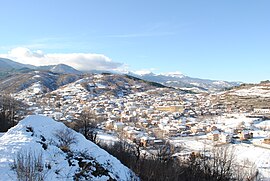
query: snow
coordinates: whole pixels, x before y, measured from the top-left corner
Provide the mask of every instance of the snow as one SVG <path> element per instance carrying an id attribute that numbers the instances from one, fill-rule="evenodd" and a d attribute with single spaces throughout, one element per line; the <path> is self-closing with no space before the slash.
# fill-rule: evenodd
<path id="1" fill-rule="evenodd" d="M 33 89 L 33 93 L 42 93 L 42 84 L 41 86 L 40 82 L 36 82 L 38 83 L 33 84 L 31 88 Z"/>
<path id="2" fill-rule="evenodd" d="M 68 128 L 63 123 L 57 122 L 50 118 L 44 116 L 36 115 L 34 116 L 29 116 L 23 120 L 16 126 L 12 128 L 0 138 L 0 170 L 1 180 L 16 180 L 16 173 L 11 170 L 10 166 L 17 154 L 30 151 L 35 154 L 42 153 L 45 162 L 50 164 L 52 167 L 46 175 L 46 180 L 73 180 L 73 176 L 78 168 L 78 164 L 70 167 L 66 159 L 67 155 L 53 143 L 58 141 L 55 136 L 55 133 Z M 86 140 L 82 135 L 72 130 L 70 131 L 76 136 L 77 142 L 71 145 L 70 149 L 73 153 L 84 152 L 85 151 L 101 165 L 108 170 L 112 178 L 119 180 L 130 180 L 133 173 L 118 160 L 90 141 Z M 95 177 L 91 174 L 91 180 L 106 180 L 110 177 L 107 176 Z M 48 149 L 43 149 L 40 143 L 43 136 L 46 140 L 44 143 L 48 144 Z M 55 172 L 56 170 L 60 170 L 58 175 Z"/>
<path id="3" fill-rule="evenodd" d="M 104 133 L 98 133 L 97 135 L 97 139 L 99 143 L 109 145 L 115 145 L 113 144 L 119 141 L 119 138 L 113 135 L 108 134 Z"/>
<path id="4" fill-rule="evenodd" d="M 270 120 L 264 120 L 266 121 L 262 121 L 256 124 L 255 123 L 255 127 L 262 129 L 266 129 L 269 130 L 270 128 Z"/>
<path id="5" fill-rule="evenodd" d="M 262 174 L 263 178 L 264 179 L 261 179 L 266 181 L 270 179 L 270 164 L 269 160 L 270 154 L 270 150 L 268 149 L 263 148 L 248 144 L 240 144 L 236 146 L 235 147 L 235 154 L 238 161 L 243 163 L 244 161 L 248 159 L 250 162 L 255 163 L 256 167 L 257 167 L 259 172 Z"/>
<path id="6" fill-rule="evenodd" d="M 101 89 L 105 89 L 107 86 L 103 84 L 99 83 L 96 83 L 96 86 Z"/>
<path id="7" fill-rule="evenodd" d="M 213 82 L 213 84 L 222 86 L 227 87 L 225 86 L 229 87 L 230 86 L 227 82 L 223 81 L 217 81 Z"/>
<path id="8" fill-rule="evenodd" d="M 262 181 L 269 181 L 270 179 L 270 163 L 269 159 L 270 155 L 270 147 L 266 148 L 258 146 L 251 144 L 240 143 L 238 144 L 229 144 L 228 146 L 232 149 L 235 156 L 236 161 L 240 164 L 244 164 L 247 159 L 250 163 L 254 163 L 259 172 L 262 176 Z M 214 145 L 212 141 L 200 139 L 200 137 L 194 138 L 185 137 L 183 138 L 172 140 L 169 141 L 176 146 L 184 147 L 186 149 L 179 153 L 179 155 L 187 155 L 193 151 L 198 152 L 205 150 L 212 150 Z"/>
<path id="9" fill-rule="evenodd" d="M 33 79 L 37 78 L 41 78 L 41 76 L 40 75 L 36 75 L 32 77 Z"/>
<path id="10" fill-rule="evenodd" d="M 270 87 L 268 86 L 253 86 L 255 87 L 248 88 L 237 90 L 236 91 L 231 93 L 231 94 L 241 96 L 255 96 L 266 97 L 270 97 Z"/>
<path id="11" fill-rule="evenodd" d="M 195 82 L 191 83 L 189 83 L 195 86 L 200 86 L 200 84 Z"/>
<path id="12" fill-rule="evenodd" d="M 27 96 L 32 95 L 38 94 L 41 93 L 45 92 L 44 91 L 44 87 L 41 83 L 40 81 L 33 83 L 31 86 L 26 89 L 25 89 L 21 91 L 20 91 L 18 95 L 22 95 L 22 96 L 24 95 L 29 95 Z"/>
<path id="13" fill-rule="evenodd" d="M 182 78 L 187 77 L 185 75 L 178 71 L 174 72 L 162 73 L 160 75 L 171 77 L 178 78 Z"/>
<path id="14" fill-rule="evenodd" d="M 245 125 L 249 125 L 256 120 L 253 118 L 249 118 L 247 117 L 243 114 L 229 114 L 225 116 L 222 116 L 218 117 L 217 121 L 216 119 L 217 124 L 221 125 L 225 125 L 227 127 L 232 128 L 236 127 L 241 124 L 243 123 Z"/>
<path id="15" fill-rule="evenodd" d="M 266 181 L 270 180 L 270 163 L 269 159 L 270 155 L 270 145 L 263 143 L 264 138 L 268 138 L 270 132 L 261 130 L 270 128 L 270 120 L 263 120 L 256 118 L 250 118 L 243 114 L 228 114 L 216 117 L 214 121 L 215 123 L 214 125 L 223 130 L 231 130 L 239 126 L 250 127 L 254 130 L 250 130 L 253 134 L 254 138 L 250 140 L 250 143 L 244 143 L 238 142 L 234 144 L 226 145 L 234 150 L 235 159 L 240 165 L 245 164 L 247 160 L 251 163 L 250 164 L 254 163 L 262 177 L 262 181 Z M 212 150 L 216 143 L 212 141 L 206 139 L 206 136 L 196 136 L 192 137 L 179 137 L 171 138 L 170 141 L 173 145 L 186 148 L 177 155 L 187 155 L 193 151 L 198 152 Z"/>

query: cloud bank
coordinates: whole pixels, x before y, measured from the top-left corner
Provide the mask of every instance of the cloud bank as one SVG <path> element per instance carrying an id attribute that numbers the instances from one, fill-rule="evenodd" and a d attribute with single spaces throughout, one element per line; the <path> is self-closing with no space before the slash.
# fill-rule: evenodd
<path id="1" fill-rule="evenodd" d="M 6 58 L 25 64 L 29 64 L 37 66 L 48 65 L 53 65 L 62 63 L 73 67 L 79 70 L 85 71 L 90 70 L 111 70 L 115 71 L 119 70 L 123 66 L 125 66 L 121 63 L 112 61 L 109 57 L 106 56 L 101 54 L 83 53 L 61 53 L 47 54 L 40 50 L 34 51 L 31 50 L 27 48 L 19 47 L 13 49 L 6 54 L 0 54 L 0 57 Z"/>

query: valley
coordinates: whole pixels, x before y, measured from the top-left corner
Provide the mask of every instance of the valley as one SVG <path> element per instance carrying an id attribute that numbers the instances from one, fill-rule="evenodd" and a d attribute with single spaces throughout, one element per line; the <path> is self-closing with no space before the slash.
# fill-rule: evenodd
<path id="1" fill-rule="evenodd" d="M 254 164 L 261 180 L 267 180 L 270 172 L 270 166 L 267 159 L 270 155 L 269 148 L 270 124 L 268 119 L 270 115 L 269 102 L 270 82 L 264 82 L 257 84 L 247 84 L 217 91 L 209 90 L 196 92 L 183 88 L 167 86 L 160 83 L 151 82 L 130 75 L 107 73 L 72 73 L 54 72 L 46 70 L 29 70 L 25 72 L 18 72 L 4 78 L 0 81 L 2 94 L 7 94 L 27 105 L 27 114 L 48 116 L 71 127 L 82 120 L 82 114 L 91 113 L 96 121 L 96 125 L 93 129 L 96 136 L 94 141 L 101 145 L 113 145 L 122 140 L 135 147 L 148 156 L 155 155 L 160 147 L 169 144 L 174 147 L 173 156 L 182 159 L 192 154 L 205 154 L 214 148 L 224 146 L 235 149 L 234 153 L 239 164 L 246 160 Z"/>

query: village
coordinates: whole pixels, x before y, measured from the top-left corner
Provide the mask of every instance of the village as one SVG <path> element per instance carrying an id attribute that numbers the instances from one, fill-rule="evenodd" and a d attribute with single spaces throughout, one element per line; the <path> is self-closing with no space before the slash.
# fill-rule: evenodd
<path id="1" fill-rule="evenodd" d="M 107 88 L 106 84 L 99 81 L 89 83 L 90 91 L 85 89 L 82 85 L 86 80 L 80 80 L 76 82 L 48 94 L 43 94 L 38 84 L 34 85 L 28 89 L 14 96 L 18 99 L 26 101 L 30 106 L 31 111 L 35 114 L 43 114 L 51 117 L 59 121 L 65 121 L 72 122 L 79 118 L 82 111 L 88 109 L 94 111 L 97 117 L 100 118 L 99 129 L 106 133 L 114 133 L 116 136 L 121 134 L 126 139 L 143 147 L 149 147 L 164 143 L 169 140 L 184 139 L 188 138 L 193 139 L 198 138 L 208 140 L 215 144 L 227 144 L 241 142 L 249 143 L 263 127 L 265 133 L 264 140 L 259 140 L 266 145 L 269 144 L 268 128 L 263 121 L 263 115 L 270 113 L 269 109 L 262 109 L 258 108 L 251 110 L 235 107 L 233 108 L 231 104 L 225 105 L 215 103 L 216 96 L 203 94 L 197 94 L 183 93 L 183 91 L 175 89 L 161 88 L 152 89 L 144 92 L 135 91 L 128 94 L 125 91 L 117 93 L 117 96 L 102 91 Z M 134 85 L 130 85 L 126 83 L 125 88 L 134 88 Z M 103 75 L 96 75 L 97 78 Z M 137 89 L 141 85 L 136 85 Z"/>
<path id="2" fill-rule="evenodd" d="M 121 82 L 121 89 L 114 89 L 113 84 L 110 85 L 102 79 L 104 75 L 97 74 L 90 78 L 85 78 L 64 86 L 54 91 L 45 94 L 41 85 L 37 83 L 13 96 L 17 99 L 23 101 L 29 105 L 29 111 L 33 114 L 39 114 L 51 117 L 58 121 L 66 123 L 71 123 L 79 120 L 83 111 L 89 111 L 93 112 L 99 122 L 95 130 L 97 134 L 97 143 L 102 144 L 111 145 L 123 139 L 132 145 L 137 145 L 143 153 L 152 154 L 156 154 L 157 150 L 168 143 L 174 147 L 174 155 L 178 157 L 185 157 L 185 155 L 196 154 L 224 145 L 234 148 L 238 161 L 248 160 L 255 163 L 257 167 L 264 176 L 270 174 L 270 164 L 266 158 L 270 156 L 270 122 L 268 118 L 270 109 L 266 107 L 240 107 L 234 103 L 238 100 L 226 101 L 224 94 L 218 93 L 192 93 L 177 89 L 165 87 L 165 88 L 152 87 L 144 89 L 146 84 L 125 82 Z"/>

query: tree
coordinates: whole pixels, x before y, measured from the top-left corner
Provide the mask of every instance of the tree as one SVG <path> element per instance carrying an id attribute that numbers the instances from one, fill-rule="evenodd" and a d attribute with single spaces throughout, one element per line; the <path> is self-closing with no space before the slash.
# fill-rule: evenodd
<path id="1" fill-rule="evenodd" d="M 56 144 L 61 150 L 65 152 L 69 152 L 70 150 L 70 148 L 71 144 L 75 144 L 77 143 L 77 139 L 75 134 L 74 134 L 70 128 L 65 128 L 63 129 L 57 130 L 54 134 L 54 135 L 58 140 L 58 142 Z"/>
<path id="2" fill-rule="evenodd" d="M 3 132 L 7 131 L 9 128 L 14 126 L 18 123 L 17 122 L 16 118 L 20 117 L 23 109 L 27 106 L 20 101 L 18 101 L 13 98 L 9 95 L 0 95 L 0 131 Z"/>
<path id="3" fill-rule="evenodd" d="M 94 142 L 96 142 L 96 134 L 95 130 L 97 127 L 98 122 L 98 118 L 94 112 L 95 111 L 85 110 L 80 114 L 80 118 L 74 121 L 73 129 L 79 132 L 85 136 L 85 138 Z"/>
<path id="4" fill-rule="evenodd" d="M 139 148 L 122 140 L 112 146 L 101 145 L 105 150 L 119 159 L 124 164 L 134 171 L 143 181 L 175 181 L 179 180 L 184 181 L 228 181 L 232 180 L 239 181 L 245 180 L 249 181 L 257 179 L 259 174 L 254 165 L 249 162 L 242 163 L 242 165 L 236 161 L 233 147 L 226 146 L 215 147 L 209 151 L 205 150 L 200 153 L 192 153 L 188 158 L 178 158 L 174 156 L 174 147 L 168 143 L 162 146 L 155 148 L 156 153 L 155 155 L 143 154 Z"/>
<path id="5" fill-rule="evenodd" d="M 157 150 L 155 157 L 162 162 L 166 162 L 170 161 L 170 158 L 171 160 L 174 153 L 175 153 L 175 149 L 174 145 L 173 145 L 168 142 L 167 142 L 163 145 L 156 146 L 156 150 Z"/>
<path id="6" fill-rule="evenodd" d="M 234 147 L 226 145 L 222 145 L 224 146 L 215 147 L 208 152 L 204 150 L 200 155 L 193 154 L 189 157 L 187 168 L 185 170 L 188 175 L 190 180 L 196 180 L 196 178 L 200 178 L 201 181 L 227 181 L 234 180 L 238 181 L 247 180 L 249 181 L 254 180 L 258 177 L 258 172 L 255 164 L 247 160 L 241 163 L 241 162 L 236 161 Z"/>

